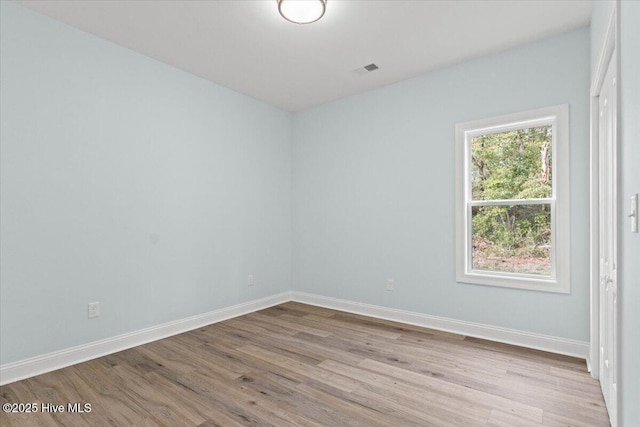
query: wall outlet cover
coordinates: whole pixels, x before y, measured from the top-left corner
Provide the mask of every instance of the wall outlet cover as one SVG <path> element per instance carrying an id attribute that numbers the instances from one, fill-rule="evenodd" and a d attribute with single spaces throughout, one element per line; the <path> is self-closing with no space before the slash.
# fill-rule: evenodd
<path id="1" fill-rule="evenodd" d="M 88 303 L 88 317 L 89 319 L 99 317 L 100 315 L 100 303 L 98 302 Z"/>

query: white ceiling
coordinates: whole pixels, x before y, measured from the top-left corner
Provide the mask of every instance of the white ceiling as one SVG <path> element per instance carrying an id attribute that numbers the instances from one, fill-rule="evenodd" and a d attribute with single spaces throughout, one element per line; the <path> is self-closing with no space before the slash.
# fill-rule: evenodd
<path id="1" fill-rule="evenodd" d="M 434 1 L 328 0 L 326 14 L 320 21 L 307 25 L 294 25 L 278 15 L 276 0 L 198 1 L 108 1 L 96 0 L 74 1 L 19 1 L 28 7 L 78 28 L 199 76 L 289 111 L 297 111 L 412 77 L 439 68 L 589 25 L 592 4 L 590 0 Z M 353 71 L 369 63 L 376 63 L 381 69 L 365 75 Z"/>

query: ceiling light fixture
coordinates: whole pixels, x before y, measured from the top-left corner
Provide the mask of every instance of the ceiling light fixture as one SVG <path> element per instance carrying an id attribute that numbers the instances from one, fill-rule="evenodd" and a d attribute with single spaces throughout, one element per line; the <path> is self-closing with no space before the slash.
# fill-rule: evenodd
<path id="1" fill-rule="evenodd" d="M 326 0 L 278 0 L 278 8 L 279 12 L 283 18 L 293 23 L 300 24 L 308 24 L 318 21 L 324 15 L 326 8 Z"/>

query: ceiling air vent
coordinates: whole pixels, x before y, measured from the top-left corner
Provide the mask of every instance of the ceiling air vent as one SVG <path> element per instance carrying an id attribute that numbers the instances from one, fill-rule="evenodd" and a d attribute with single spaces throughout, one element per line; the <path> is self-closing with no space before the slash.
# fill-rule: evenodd
<path id="1" fill-rule="evenodd" d="M 357 74 L 364 75 L 379 69 L 379 68 L 376 64 L 372 63 L 371 63 L 355 70 L 354 70 Z"/>

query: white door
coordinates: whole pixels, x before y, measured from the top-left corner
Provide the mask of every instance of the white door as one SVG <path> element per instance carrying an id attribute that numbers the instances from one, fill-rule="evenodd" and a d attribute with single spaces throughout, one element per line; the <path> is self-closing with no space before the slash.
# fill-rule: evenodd
<path id="1" fill-rule="evenodd" d="M 600 268 L 600 378 L 602 390 L 612 424 L 616 426 L 617 396 L 617 355 L 618 334 L 617 285 L 617 178 L 617 97 L 615 51 L 604 80 L 599 99 L 599 157 L 600 161 L 599 176 L 599 227 L 600 233 L 599 246 Z"/>

